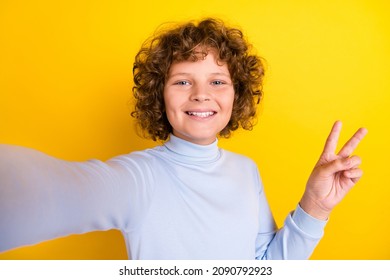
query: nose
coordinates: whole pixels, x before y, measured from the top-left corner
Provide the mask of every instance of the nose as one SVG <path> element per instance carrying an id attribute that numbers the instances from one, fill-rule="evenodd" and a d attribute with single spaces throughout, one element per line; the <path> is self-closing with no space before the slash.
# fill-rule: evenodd
<path id="1" fill-rule="evenodd" d="M 206 101 L 210 101 L 210 94 L 208 91 L 206 87 L 200 86 L 199 85 L 194 87 L 193 86 L 193 90 L 191 93 L 191 97 L 190 95 L 191 101 L 202 102 Z"/>

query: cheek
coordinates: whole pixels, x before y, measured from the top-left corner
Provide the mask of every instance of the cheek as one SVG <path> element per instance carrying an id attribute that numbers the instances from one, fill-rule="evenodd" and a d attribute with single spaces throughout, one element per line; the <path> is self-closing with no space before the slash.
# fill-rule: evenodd
<path id="1" fill-rule="evenodd" d="M 171 110 L 172 106 L 172 98 L 170 96 L 169 92 L 166 92 L 165 88 L 164 91 L 163 96 L 164 108 L 167 113 Z"/>
<path id="2" fill-rule="evenodd" d="M 178 111 L 178 107 L 175 101 L 175 98 L 172 98 L 172 96 L 168 94 L 164 94 L 164 107 L 165 112 L 164 112 L 171 126 L 174 126 L 176 120 L 178 116 L 177 111 Z"/>
<path id="3" fill-rule="evenodd" d="M 175 113 L 178 109 L 178 104 L 175 103 L 178 103 L 173 100 L 175 99 L 166 99 L 164 100 L 165 110 L 168 116 L 171 115 L 175 114 Z"/>
<path id="4" fill-rule="evenodd" d="M 232 94 L 226 97 L 223 101 L 224 105 L 227 111 L 228 110 L 229 110 L 231 114 L 235 101 L 235 97 L 236 99 L 234 92 Z"/>

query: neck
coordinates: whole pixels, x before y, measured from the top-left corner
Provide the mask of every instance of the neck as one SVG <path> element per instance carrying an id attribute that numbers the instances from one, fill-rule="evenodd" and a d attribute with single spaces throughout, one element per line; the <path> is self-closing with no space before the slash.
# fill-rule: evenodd
<path id="1" fill-rule="evenodd" d="M 164 145 L 168 150 L 182 157 L 189 158 L 199 161 L 205 160 L 209 161 L 210 160 L 214 160 L 219 158 L 220 152 L 218 146 L 218 142 L 217 138 L 213 143 L 206 145 L 202 145 L 196 144 L 175 136 L 171 134 L 169 140 Z"/>

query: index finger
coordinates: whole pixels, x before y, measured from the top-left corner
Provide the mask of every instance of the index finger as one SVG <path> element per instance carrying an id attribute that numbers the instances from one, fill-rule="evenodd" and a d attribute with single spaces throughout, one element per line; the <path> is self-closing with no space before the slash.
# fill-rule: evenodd
<path id="1" fill-rule="evenodd" d="M 342 125 L 341 121 L 336 121 L 333 125 L 333 126 L 329 135 L 326 141 L 325 146 L 323 152 L 323 154 L 335 154 L 335 152 L 337 145 L 341 129 Z"/>
<path id="2" fill-rule="evenodd" d="M 346 143 L 339 152 L 338 155 L 342 157 L 348 157 L 350 156 L 367 133 L 368 132 L 366 128 L 359 128 L 355 133 Z"/>

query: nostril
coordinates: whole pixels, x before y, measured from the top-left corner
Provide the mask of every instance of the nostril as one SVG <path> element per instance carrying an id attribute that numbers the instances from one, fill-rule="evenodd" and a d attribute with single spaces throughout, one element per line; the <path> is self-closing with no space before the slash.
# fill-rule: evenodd
<path id="1" fill-rule="evenodd" d="M 191 100 L 199 102 L 210 101 L 210 98 L 206 98 L 205 96 L 205 98 L 195 97 Z"/>

